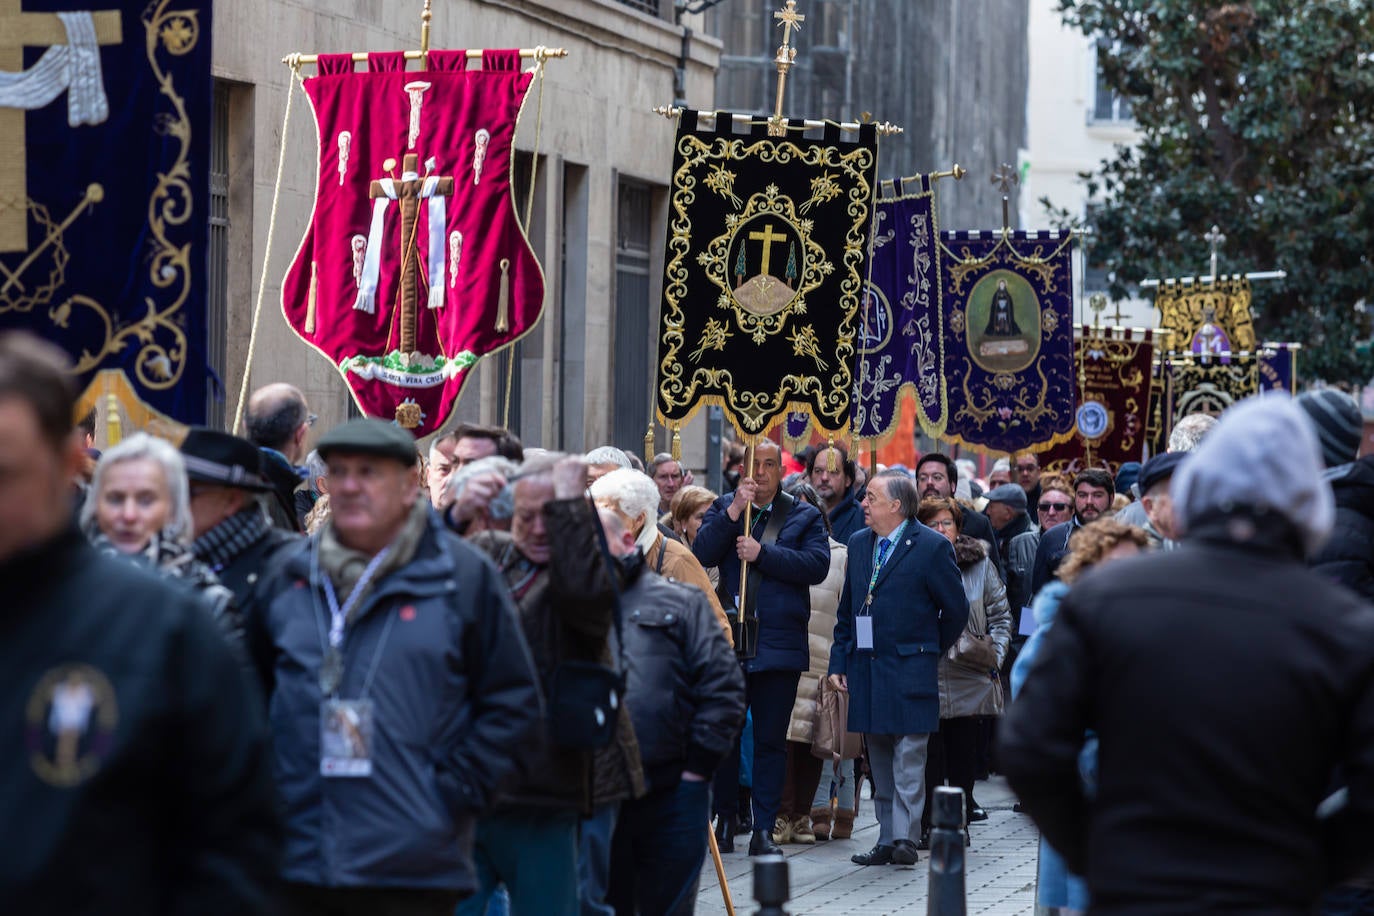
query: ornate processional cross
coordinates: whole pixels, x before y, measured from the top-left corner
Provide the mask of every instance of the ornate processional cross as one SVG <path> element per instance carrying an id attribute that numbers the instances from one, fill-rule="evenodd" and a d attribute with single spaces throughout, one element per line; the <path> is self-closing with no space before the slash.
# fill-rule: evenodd
<path id="1" fill-rule="evenodd" d="M 414 179 L 403 179 L 394 183 L 401 216 L 402 265 L 399 284 L 401 303 L 399 350 L 403 358 L 416 351 L 416 334 L 418 299 L 419 251 L 417 238 L 419 206 L 427 176 L 418 176 L 418 156 L 414 154 L 405 154 L 402 166 L 403 174 L 417 175 Z M 448 197 L 454 194 L 454 180 L 451 176 L 438 179 L 434 193 Z M 388 196 L 381 181 L 373 180 L 370 186 L 370 199 Z M 389 160 L 386 165 L 394 167 L 394 160 Z"/>
<path id="2" fill-rule="evenodd" d="M 778 74 L 777 92 L 774 115 L 768 120 L 768 135 L 773 136 L 786 136 L 786 120 L 782 117 L 787 75 L 796 58 L 797 49 L 791 46 L 793 29 L 799 32 L 806 17 L 796 11 L 796 0 L 786 0 L 785 8 L 774 13 L 774 17 L 784 29 L 782 44 L 779 47 L 774 61 Z"/>
<path id="3" fill-rule="evenodd" d="M 27 182 L 25 130 L 25 110 L 0 106 L 0 137 L 8 138 L 9 155 L 0 158 L 0 252 L 25 252 L 28 247 Z M 23 48 L 33 46 L 50 47 L 66 45 L 67 34 L 61 19 L 54 13 L 26 13 L 22 11 L 23 0 L 0 0 L 0 72 L 17 73 L 24 69 Z M 93 12 L 93 18 L 98 45 L 118 45 L 122 43 L 121 12 L 116 9 Z"/>
<path id="4" fill-rule="evenodd" d="M 1221 232 L 1218 225 L 1214 224 L 1208 233 L 1203 236 L 1203 240 L 1210 245 L 1210 277 L 1215 282 L 1218 278 L 1218 258 L 1220 246 L 1226 242 L 1227 236 Z"/>

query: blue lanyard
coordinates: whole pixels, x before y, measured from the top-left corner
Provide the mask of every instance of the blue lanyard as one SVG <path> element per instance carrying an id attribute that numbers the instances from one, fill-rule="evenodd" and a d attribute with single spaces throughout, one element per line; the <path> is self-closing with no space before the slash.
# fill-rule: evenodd
<path id="1" fill-rule="evenodd" d="M 907 524 L 905 519 L 893 532 L 886 536 L 887 544 L 885 551 L 880 543 L 875 545 L 874 554 L 873 569 L 868 589 L 869 603 L 871 603 L 871 598 L 884 562 L 890 557 Z"/>

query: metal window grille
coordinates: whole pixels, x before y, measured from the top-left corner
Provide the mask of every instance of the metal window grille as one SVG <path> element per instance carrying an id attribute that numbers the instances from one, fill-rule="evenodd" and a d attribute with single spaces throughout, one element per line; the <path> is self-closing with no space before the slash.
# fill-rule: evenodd
<path id="1" fill-rule="evenodd" d="M 209 239 L 207 307 L 207 358 L 209 367 L 224 380 L 227 359 L 229 238 L 230 229 L 229 208 L 229 144 L 230 86 L 217 80 L 213 89 L 210 155 Z M 226 423 L 224 392 L 212 390 L 207 395 L 207 425 L 222 429 Z"/>
<path id="2" fill-rule="evenodd" d="M 617 0 L 623 5 L 631 8 L 657 17 L 661 15 L 660 3 L 659 0 Z"/>

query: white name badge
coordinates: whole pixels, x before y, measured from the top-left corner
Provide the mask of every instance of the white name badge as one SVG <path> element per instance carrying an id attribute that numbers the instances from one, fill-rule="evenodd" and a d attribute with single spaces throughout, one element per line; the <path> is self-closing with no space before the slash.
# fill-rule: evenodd
<path id="1" fill-rule="evenodd" d="M 321 746 L 320 771 L 322 776 L 334 778 L 352 778 L 369 777 L 372 772 L 372 748 L 374 736 L 374 703 L 370 700 L 325 700 L 321 706 Z"/>
<path id="2" fill-rule="evenodd" d="M 1022 608 L 1019 620 L 1018 635 L 1030 636 L 1035 630 L 1037 626 L 1034 609 L 1028 605 Z"/>
<path id="3" fill-rule="evenodd" d="M 862 650 L 872 651 L 874 647 L 873 620 L 871 616 L 865 615 L 855 617 L 856 629 L 856 641 L 857 649 Z"/>

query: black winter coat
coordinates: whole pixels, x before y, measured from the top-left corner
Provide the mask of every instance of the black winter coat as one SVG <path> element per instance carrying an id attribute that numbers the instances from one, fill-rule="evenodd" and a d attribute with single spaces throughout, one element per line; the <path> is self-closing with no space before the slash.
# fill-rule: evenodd
<path id="1" fill-rule="evenodd" d="M 126 561 L 100 555 L 74 530 L 0 566 L 0 723 L 8 736 L 0 762 L 0 820 L 8 834 L 0 864 L 0 906 L 6 913 L 115 914 L 191 913 L 212 915 L 268 912 L 269 890 L 275 879 L 280 839 L 262 706 L 201 601 L 190 590 Z"/>
<path id="2" fill-rule="evenodd" d="M 639 744 L 648 790 L 660 791 L 676 787 L 684 769 L 709 779 L 742 729 L 745 711 L 743 675 L 735 655 L 701 590 L 668 580 L 645 568 L 638 556 L 627 563 L 629 581 L 623 594 L 625 655 L 628 667 L 626 702 Z"/>
<path id="3" fill-rule="evenodd" d="M 1369 601 L 1374 601 L 1374 454 L 1328 472 L 1327 478 L 1331 485 L 1336 505 L 1335 527 L 1331 537 L 1323 549 L 1310 559 L 1309 564 L 1319 574 L 1350 589 Z"/>
<path id="4" fill-rule="evenodd" d="M 1303 567 L 1296 531 L 1273 515 L 1192 520 L 1188 539 L 1177 550 L 1118 561 L 1090 572 L 1067 593 L 1021 690 L 1000 727 L 999 761 L 1027 810 L 1072 870 L 1087 877 L 1093 913 L 1150 916 L 1205 913 L 1309 914 L 1322 887 L 1374 859 L 1374 609 Z M 1343 813 L 1321 823 L 1315 815 L 1333 772 L 1342 766 L 1349 777 L 1349 802 Z M 1099 738 L 1097 795 L 1086 798 L 1079 772 L 1079 751 L 1090 728 Z"/>

